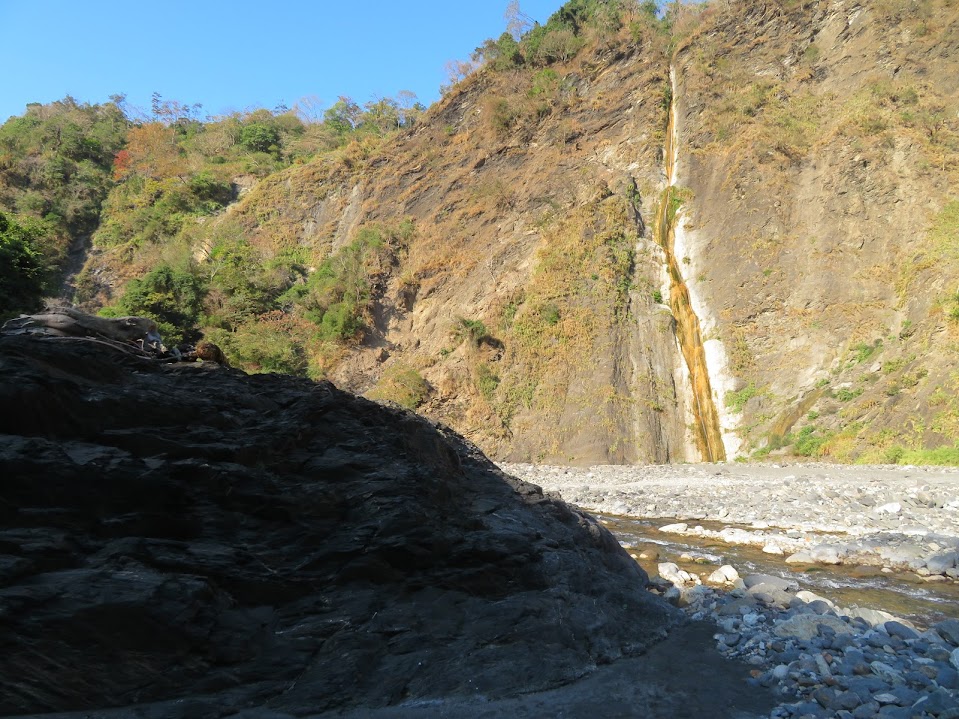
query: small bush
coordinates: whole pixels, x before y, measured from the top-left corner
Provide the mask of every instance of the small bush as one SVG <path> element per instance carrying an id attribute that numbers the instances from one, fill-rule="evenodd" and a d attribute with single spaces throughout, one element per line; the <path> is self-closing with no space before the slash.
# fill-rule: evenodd
<path id="1" fill-rule="evenodd" d="M 741 413 L 749 400 L 761 393 L 756 387 L 754 383 L 750 383 L 745 387 L 738 391 L 726 393 L 725 402 L 726 407 L 737 413 Z"/>
<path id="2" fill-rule="evenodd" d="M 262 123 L 254 122 L 244 127 L 241 131 L 239 141 L 242 146 L 253 151 L 260 152 L 269 152 L 274 149 L 279 141 L 279 132 L 273 127 Z"/>
<path id="3" fill-rule="evenodd" d="M 863 393 L 863 389 L 859 388 L 852 390 L 845 388 L 837 390 L 834 394 L 835 398 L 842 402 L 848 402 L 858 397 Z"/>
<path id="4" fill-rule="evenodd" d="M 473 346 L 478 346 L 482 341 L 490 336 L 484 323 L 480 320 L 472 320 L 464 318 L 459 318 L 454 328 L 453 332 L 454 336 L 460 341 L 464 341 L 468 340 Z"/>
<path id="5" fill-rule="evenodd" d="M 559 322 L 561 317 L 559 308 L 554 303 L 549 303 L 542 306 L 541 311 L 541 317 L 546 324 L 551 326 L 555 325 Z"/>
<path id="6" fill-rule="evenodd" d="M 883 363 L 882 371 L 886 374 L 891 374 L 903 368 L 908 361 L 904 358 L 901 357 L 896 359 L 887 361 Z"/>
<path id="7" fill-rule="evenodd" d="M 13 315 L 20 311 L 33 311 L 38 305 L 44 289 L 45 268 L 43 258 L 36 241 L 39 222 L 35 220 L 33 230 L 28 226 L 24 226 L 0 213 L 0 318 Z"/>
<path id="8" fill-rule="evenodd" d="M 926 449 L 906 450 L 899 447 L 892 448 L 899 451 L 895 453 L 896 463 L 901 464 L 947 466 L 959 466 L 959 444 L 951 447 L 941 447 L 933 449 Z"/>
<path id="9" fill-rule="evenodd" d="M 943 304 L 946 306 L 946 314 L 949 320 L 953 322 L 959 322 L 959 292 L 956 292 L 948 297 Z"/>
<path id="10" fill-rule="evenodd" d="M 882 340 L 878 340 L 873 344 L 861 343 L 852 348 L 852 351 L 854 355 L 854 361 L 857 363 L 862 363 L 872 356 L 882 344 Z"/>
<path id="11" fill-rule="evenodd" d="M 476 370 L 476 386 L 484 398 L 488 403 L 492 404 L 496 390 L 500 383 L 500 379 L 486 363 L 479 365 Z"/>
<path id="12" fill-rule="evenodd" d="M 487 115 L 489 119 L 490 126 L 497 137 L 502 139 L 506 137 L 510 132 L 519 122 L 522 116 L 522 110 L 505 98 L 498 99 L 493 99 L 489 102 Z"/>
<path id="13" fill-rule="evenodd" d="M 413 368 L 404 364 L 395 364 L 385 371 L 373 389 L 366 395 L 371 399 L 382 401 L 392 401 L 409 410 L 413 410 L 424 402 L 429 395 L 430 387 L 428 382 Z"/>
<path id="14" fill-rule="evenodd" d="M 363 317 L 372 298 L 371 288 L 375 283 L 375 279 L 393 259 L 395 253 L 409 238 L 413 230 L 404 223 L 398 229 L 375 225 L 367 226 L 358 230 L 353 241 L 326 259 L 304 284 L 295 285 L 280 298 L 281 302 L 300 304 L 305 310 L 306 317 L 320 327 L 321 339 L 342 342 L 353 338 L 364 328 Z"/>
<path id="15" fill-rule="evenodd" d="M 234 366 L 240 367 L 246 371 L 258 373 L 271 372 L 297 375 L 322 376 L 310 363 L 316 358 L 319 347 L 315 325 L 306 320 L 285 312 L 274 310 L 247 319 L 233 330 L 213 329 L 206 333 L 206 338 L 219 345 Z"/>
<path id="16" fill-rule="evenodd" d="M 793 446 L 793 451 L 796 455 L 809 457 L 810 456 L 821 456 L 823 447 L 830 439 L 828 436 L 820 435 L 814 426 L 806 426 L 798 433 Z"/>
<path id="17" fill-rule="evenodd" d="M 101 310 L 101 314 L 114 317 L 127 315 L 146 316 L 156 321 L 165 345 L 174 346 L 194 340 L 198 337 L 197 324 L 202 308 L 205 291 L 200 281 L 191 271 L 176 269 L 167 264 L 161 264 L 142 278 L 132 280 L 125 286 L 123 295 L 116 303 Z"/>
<path id="18" fill-rule="evenodd" d="M 254 373 L 276 373 L 298 375 L 306 374 L 308 362 L 302 346 L 293 339 L 289 333 L 280 328 L 266 326 L 261 322 L 254 320 L 238 327 L 236 332 L 230 333 L 221 330 L 210 333 L 209 338 L 220 346 L 232 363 Z"/>
<path id="19" fill-rule="evenodd" d="M 537 72 L 533 77 L 532 82 L 532 86 L 528 93 L 529 98 L 533 98 L 544 95 L 550 96 L 556 93 L 560 80 L 558 75 L 552 68 L 546 68 Z"/>
<path id="20" fill-rule="evenodd" d="M 546 33 L 538 47 L 535 60 L 542 64 L 549 64 L 555 62 L 566 62 L 574 57 L 584 45 L 585 41 L 581 38 L 576 36 L 571 30 L 561 29 Z"/>
<path id="21" fill-rule="evenodd" d="M 200 211 L 210 213 L 228 204 L 233 199 L 233 190 L 230 183 L 219 181 L 211 172 L 205 171 L 193 176 L 188 183 L 191 191 L 201 203 Z"/>
<path id="22" fill-rule="evenodd" d="M 900 446 L 896 445 L 886 449 L 883 455 L 883 462 L 891 464 L 897 464 L 905 454 L 906 450 Z"/>

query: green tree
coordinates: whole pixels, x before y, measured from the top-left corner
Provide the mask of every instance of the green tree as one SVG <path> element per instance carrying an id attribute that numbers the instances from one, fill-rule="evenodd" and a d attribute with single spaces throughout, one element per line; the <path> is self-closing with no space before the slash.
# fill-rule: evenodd
<path id="1" fill-rule="evenodd" d="M 364 329 L 363 320 L 379 277 L 394 260 L 397 252 L 406 246 L 415 230 L 411 222 L 405 221 L 397 226 L 367 225 L 358 230 L 352 242 L 328 257 L 304 283 L 296 284 L 280 298 L 281 302 L 299 305 L 304 310 L 304 316 L 319 328 L 319 336 L 324 340 L 341 342 L 350 340 Z"/>
<path id="2" fill-rule="evenodd" d="M 508 32 L 504 32 L 498 40 L 487 39 L 485 43 L 474 51 L 471 58 L 477 65 L 487 65 L 498 71 L 504 71 L 522 65 L 524 61 L 519 42 Z"/>
<path id="3" fill-rule="evenodd" d="M 112 186 L 112 166 L 115 155 L 122 147 L 129 123 L 116 103 L 97 105 L 81 104 L 69 97 L 47 104 L 29 104 L 23 116 L 11 118 L 0 127 L 0 210 L 17 214 L 21 226 L 30 217 L 47 220 L 48 225 L 40 234 L 38 247 L 50 269 L 63 269 L 69 244 L 92 232 L 97 226 L 103 202 Z"/>
<path id="4" fill-rule="evenodd" d="M 240 134 L 240 144 L 251 150 L 259 152 L 277 152 L 280 137 L 279 131 L 273 126 L 258 122 L 255 122 L 244 127 Z"/>
<path id="5" fill-rule="evenodd" d="M 150 317 L 157 322 L 161 335 L 168 346 L 178 345 L 186 341 L 192 341 L 198 337 L 197 326 L 204 296 L 204 290 L 199 280 L 192 272 L 175 269 L 167 264 L 162 264 L 140 279 L 131 280 L 125 287 L 123 295 L 116 304 L 105 308 L 100 313 L 109 316 L 133 315 Z"/>
<path id="6" fill-rule="evenodd" d="M 222 236 L 218 237 L 209 252 L 208 262 L 204 267 L 209 270 L 208 284 L 209 288 L 205 303 L 206 316 L 204 324 L 237 333 L 241 326 L 252 318 L 277 309 L 276 302 L 281 293 L 292 284 L 292 276 L 305 274 L 305 269 L 298 273 L 289 262 L 272 273 L 267 270 L 258 254 L 234 227 L 228 225 L 221 230 Z"/>
<path id="7" fill-rule="evenodd" d="M 41 224 L 27 221 L 24 226 L 0 212 L 0 319 L 4 319 L 23 311 L 31 311 L 37 308 L 43 293 L 46 270 L 42 254 L 37 247 L 39 237 L 43 231 Z"/>
<path id="8" fill-rule="evenodd" d="M 344 135 L 354 131 L 359 124 L 362 113 L 361 108 L 350 97 L 342 96 L 324 113 L 324 123 L 340 135 Z"/>

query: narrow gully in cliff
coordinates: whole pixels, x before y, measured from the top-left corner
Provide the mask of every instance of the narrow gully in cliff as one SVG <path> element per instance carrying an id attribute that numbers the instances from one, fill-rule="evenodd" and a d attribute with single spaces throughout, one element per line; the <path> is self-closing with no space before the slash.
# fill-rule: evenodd
<path id="1" fill-rule="evenodd" d="M 664 152 L 666 183 L 657 215 L 656 238 L 665 253 L 670 285 L 670 305 L 676 324 L 677 339 L 688 370 L 691 392 L 691 407 L 694 418 L 694 431 L 702 462 L 723 461 L 726 457 L 717 409 L 713 400 L 705 352 L 702 341 L 699 320 L 692 307 L 690 295 L 674 252 L 675 230 L 681 218 L 682 195 L 676 182 L 678 159 L 678 134 L 675 71 L 670 67 L 670 98 Z"/>

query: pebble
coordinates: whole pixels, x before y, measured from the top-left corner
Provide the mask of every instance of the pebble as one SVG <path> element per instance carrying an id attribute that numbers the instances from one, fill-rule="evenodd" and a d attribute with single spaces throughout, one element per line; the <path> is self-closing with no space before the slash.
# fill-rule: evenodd
<path id="1" fill-rule="evenodd" d="M 786 702 L 772 711 L 770 719 L 942 719 L 959 719 L 959 651 L 943 635 L 953 638 L 959 622 L 951 618 L 932 626 L 932 631 L 920 632 L 908 622 L 883 612 L 853 611 L 878 620 L 873 625 L 807 590 L 796 591 L 792 582 L 793 601 L 785 608 L 759 604 L 743 604 L 745 597 L 703 585 L 674 585 L 688 603 L 679 603 L 689 615 L 714 621 L 720 631 L 715 636 L 720 652 L 756 668 L 753 675 L 757 685 L 773 688 Z M 745 582 L 756 587 L 765 586 L 758 575 L 748 575 Z M 814 603 L 822 613 L 811 612 L 806 608 Z"/>
<path id="2" fill-rule="evenodd" d="M 715 636 L 719 651 L 754 668 L 750 685 L 770 687 L 787 702 L 770 712 L 769 719 L 959 719 L 959 648 L 951 643 L 959 629 L 959 620 L 947 619 L 920 633 L 911 623 L 881 610 L 843 609 L 790 581 L 767 575 L 747 575 L 742 582 L 746 592 L 765 588 L 791 594 L 788 605 L 778 607 L 760 602 L 742 590 L 726 591 L 684 581 L 680 573 L 665 567 L 676 583 L 664 594 L 694 618 L 714 621 L 719 631 Z"/>

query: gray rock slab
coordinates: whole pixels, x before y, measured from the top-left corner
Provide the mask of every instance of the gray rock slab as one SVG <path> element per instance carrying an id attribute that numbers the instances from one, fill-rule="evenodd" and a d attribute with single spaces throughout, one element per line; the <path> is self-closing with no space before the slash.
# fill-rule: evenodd
<path id="1" fill-rule="evenodd" d="M 809 641 L 820 634 L 820 627 L 826 627 L 833 630 L 836 634 L 851 633 L 850 626 L 837 617 L 828 615 L 802 614 L 790 618 L 776 624 L 772 630 L 775 635 L 781 637 L 791 637 Z"/>
<path id="2" fill-rule="evenodd" d="M 743 578 L 744 584 L 748 589 L 756 585 L 763 584 L 789 592 L 795 592 L 799 590 L 799 585 L 796 581 L 780 577 L 767 574 L 749 574 Z"/>
<path id="3" fill-rule="evenodd" d="M 953 646 L 959 647 L 959 619 L 950 618 L 937 623 L 932 627 L 940 637 Z"/>

